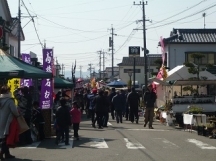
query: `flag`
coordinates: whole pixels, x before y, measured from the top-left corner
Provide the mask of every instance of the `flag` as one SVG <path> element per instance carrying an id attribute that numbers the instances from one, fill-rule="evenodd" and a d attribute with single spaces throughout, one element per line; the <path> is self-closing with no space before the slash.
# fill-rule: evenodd
<path id="1" fill-rule="evenodd" d="M 164 40 L 161 35 L 160 40 L 160 42 L 162 55 L 162 63 L 164 66 L 165 56 L 165 51 Z"/>
<path id="2" fill-rule="evenodd" d="M 53 80 L 51 79 L 43 79 L 42 81 L 41 90 L 40 107 L 43 109 L 47 109 L 52 108 L 53 94 Z M 53 49 L 43 49 L 43 70 L 47 72 L 52 73 L 53 65 Z"/>

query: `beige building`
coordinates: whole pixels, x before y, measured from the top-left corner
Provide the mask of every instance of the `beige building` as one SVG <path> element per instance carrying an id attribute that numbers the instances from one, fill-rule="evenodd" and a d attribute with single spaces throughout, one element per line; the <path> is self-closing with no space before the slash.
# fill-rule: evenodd
<path id="1" fill-rule="evenodd" d="M 130 79 L 129 72 L 132 71 L 131 81 L 132 80 L 133 82 L 133 66 L 134 58 L 132 57 L 123 57 L 123 58 L 122 62 L 118 64 L 119 68 L 119 80 L 120 78 L 122 82 L 128 83 Z M 135 57 L 135 80 L 140 87 L 145 84 L 144 82 L 145 78 L 144 69 L 144 57 Z M 148 78 L 152 77 L 152 73 L 154 73 L 158 72 L 158 68 L 157 70 L 158 64 L 157 64 L 154 62 L 158 59 L 161 59 L 161 54 L 148 54 L 147 61 L 148 70 L 149 72 L 147 74 Z"/>

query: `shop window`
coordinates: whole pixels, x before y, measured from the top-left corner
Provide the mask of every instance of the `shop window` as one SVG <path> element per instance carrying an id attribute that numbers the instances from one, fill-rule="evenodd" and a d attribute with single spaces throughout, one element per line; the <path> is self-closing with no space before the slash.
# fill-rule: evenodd
<path id="1" fill-rule="evenodd" d="M 216 55 L 215 57 L 216 53 L 200 52 L 187 52 L 186 55 L 186 62 L 192 62 L 196 64 L 204 65 L 209 64 L 215 64 L 216 60 L 215 62 Z M 193 53 L 194 55 L 195 53 L 200 54 L 202 54 L 206 56 L 204 57 L 198 61 L 198 59 L 195 59 L 191 57 Z"/>
<path id="2" fill-rule="evenodd" d="M 133 69 L 124 69 L 124 73 L 128 73 L 130 71 L 134 72 L 133 71 Z M 139 69 L 135 69 L 135 73 L 140 73 L 142 71 Z"/>

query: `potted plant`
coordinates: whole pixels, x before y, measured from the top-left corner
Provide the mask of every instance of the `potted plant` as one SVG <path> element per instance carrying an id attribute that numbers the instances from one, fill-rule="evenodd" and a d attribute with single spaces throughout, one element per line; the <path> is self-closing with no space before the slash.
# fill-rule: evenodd
<path id="1" fill-rule="evenodd" d="M 203 108 L 198 107 L 194 105 L 190 106 L 189 110 L 184 113 L 186 114 L 201 114 L 203 112 Z"/>

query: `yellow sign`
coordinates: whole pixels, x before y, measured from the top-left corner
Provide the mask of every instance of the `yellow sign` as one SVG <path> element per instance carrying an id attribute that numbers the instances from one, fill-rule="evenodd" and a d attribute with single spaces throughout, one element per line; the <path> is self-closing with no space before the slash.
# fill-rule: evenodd
<path id="1" fill-rule="evenodd" d="M 20 79 L 18 78 L 15 78 L 8 80 L 8 85 L 10 88 L 11 94 L 12 92 L 12 96 L 14 99 L 14 97 L 13 93 L 15 89 L 20 87 Z M 17 105 L 18 104 L 17 100 L 15 100 L 15 104 Z"/>

